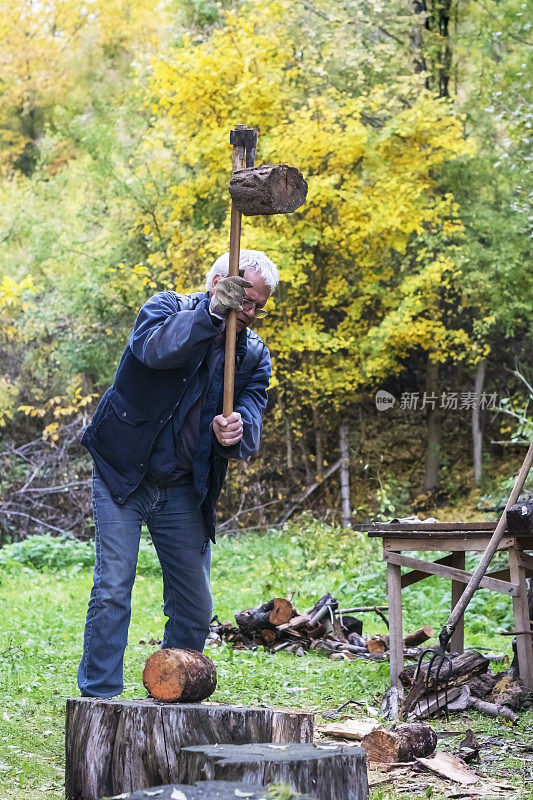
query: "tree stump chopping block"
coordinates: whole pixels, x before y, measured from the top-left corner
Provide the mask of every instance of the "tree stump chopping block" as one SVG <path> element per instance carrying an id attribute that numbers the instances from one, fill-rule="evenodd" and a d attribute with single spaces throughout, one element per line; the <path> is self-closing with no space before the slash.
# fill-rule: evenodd
<path id="1" fill-rule="evenodd" d="M 319 800 L 368 800 L 368 784 L 365 752 L 362 748 L 337 746 L 317 747 L 310 744 L 296 744 L 276 745 L 265 744 L 202 746 L 183 748 L 180 757 L 180 773 L 191 783 L 200 779 L 238 781 L 267 786 L 273 783 L 286 783 L 297 792 L 314 794 Z"/>
<path id="2" fill-rule="evenodd" d="M 127 796 L 127 800 L 146 800 L 151 797 L 155 797 L 159 800 L 235 800 L 239 797 L 244 797 L 250 800 L 265 800 L 265 787 L 239 782 L 202 781 L 193 786 L 182 784 L 174 784 L 152 787 L 147 790 L 139 790 Z M 308 795 L 298 794 L 292 794 L 290 800 L 318 800 Z"/>
<path id="3" fill-rule="evenodd" d="M 181 749 L 186 746 L 221 743 L 246 744 L 252 742 L 313 742 L 313 714 L 298 711 L 267 708 L 249 708 L 215 703 L 189 704 L 160 703 L 152 700 L 123 701 L 86 698 L 74 698 L 67 701 L 66 716 L 66 746 L 65 791 L 67 800 L 95 800 L 102 797 L 179 781 L 178 764 Z"/>

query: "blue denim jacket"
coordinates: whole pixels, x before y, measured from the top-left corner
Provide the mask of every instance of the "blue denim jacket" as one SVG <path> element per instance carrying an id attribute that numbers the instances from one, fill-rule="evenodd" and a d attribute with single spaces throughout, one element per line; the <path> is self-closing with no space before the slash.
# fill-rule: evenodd
<path id="1" fill-rule="evenodd" d="M 120 362 L 113 384 L 101 398 L 90 425 L 85 430 L 81 442 L 91 453 L 100 474 L 107 485 L 115 502 L 122 505 L 143 479 L 153 442 L 181 403 L 182 420 L 192 404 L 194 376 L 207 355 L 213 339 L 220 331 L 220 325 L 208 313 L 209 295 L 205 293 L 182 295 L 172 292 L 162 292 L 152 297 L 141 309 Z M 268 349 L 259 336 L 248 328 L 238 334 L 237 343 L 234 408 L 242 415 L 244 432 L 240 444 L 230 447 L 220 445 L 212 432 L 211 423 L 213 416 L 222 412 L 223 378 L 222 360 L 215 371 L 202 415 L 200 437 L 193 470 L 194 484 L 211 538 L 215 536 L 215 506 L 226 474 L 228 458 L 246 458 L 258 451 L 271 368 Z"/>

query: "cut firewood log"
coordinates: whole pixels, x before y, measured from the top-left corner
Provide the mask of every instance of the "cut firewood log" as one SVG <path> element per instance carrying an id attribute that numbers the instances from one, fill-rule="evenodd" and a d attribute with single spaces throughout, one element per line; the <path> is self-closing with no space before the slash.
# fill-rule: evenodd
<path id="1" fill-rule="evenodd" d="M 361 741 L 361 746 L 366 750 L 368 761 L 376 763 L 394 763 L 411 761 L 418 757 L 424 757 L 429 755 L 434 751 L 437 744 L 437 735 L 431 726 L 423 723 L 413 723 L 402 725 L 390 731 L 378 728 L 367 734 Z"/>
<path id="2" fill-rule="evenodd" d="M 276 631 L 271 629 L 265 629 L 260 632 L 261 640 L 267 645 L 272 645 L 276 640 Z"/>
<path id="3" fill-rule="evenodd" d="M 431 694 L 426 697 L 422 697 L 407 716 L 407 720 L 411 721 L 423 719 L 430 717 L 433 713 L 442 713 L 445 706 L 448 712 L 465 710 L 469 708 L 471 699 L 470 691 L 468 686 L 450 688 L 446 694 L 440 692 L 437 694 Z"/>
<path id="4" fill-rule="evenodd" d="M 390 641 L 389 636 L 385 635 L 380 635 L 370 638 L 367 642 L 367 648 L 370 653 L 374 655 L 379 655 L 385 653 L 389 648 Z"/>
<path id="5" fill-rule="evenodd" d="M 214 692 L 217 684 L 216 668 L 211 660 L 196 650 L 169 648 L 158 650 L 147 659 L 142 676 L 144 686 L 154 699 L 170 702 L 196 702 L 206 699 Z"/>
<path id="6" fill-rule="evenodd" d="M 287 623 L 296 613 L 294 607 L 289 601 L 284 598 L 275 598 L 257 607 L 235 613 L 235 619 L 239 629 L 245 633 L 249 633 L 275 627 L 281 624 Z"/>
<path id="7" fill-rule="evenodd" d="M 309 622 L 310 618 L 309 614 L 303 614 L 301 615 L 297 615 L 293 617 L 287 622 L 277 625 L 277 630 L 280 632 L 288 630 L 298 630 L 303 627 Z"/>
<path id="8" fill-rule="evenodd" d="M 434 630 L 429 626 L 425 626 L 409 634 L 404 637 L 404 647 L 415 647 L 421 644 L 430 639 L 434 636 Z"/>
<path id="9" fill-rule="evenodd" d="M 334 617 L 333 624 L 333 630 L 331 635 L 338 641 L 347 643 L 349 641 L 346 637 L 344 629 L 339 619 Z"/>
<path id="10" fill-rule="evenodd" d="M 326 606 L 328 615 L 330 610 L 335 611 L 338 607 L 338 602 L 334 596 L 328 593 L 326 595 L 322 596 L 308 613 L 311 618 L 310 623 L 312 625 L 318 622 L 326 612 Z M 317 616 L 321 611 L 322 615 Z"/>
<path id="11" fill-rule="evenodd" d="M 245 744 L 258 741 L 279 743 L 294 742 L 313 742 L 313 714 L 299 711 L 202 703 L 181 704 L 161 703 L 147 700 L 119 701 L 90 698 L 72 698 L 67 701 L 65 739 L 65 800 L 92 800 L 137 789 L 182 781 L 177 777 L 181 749 L 186 746 L 210 743 Z"/>
<path id="12" fill-rule="evenodd" d="M 486 673 L 478 675 L 469 681 L 468 685 L 472 696 L 483 698 L 487 696 L 492 690 L 498 681 L 498 676 L 490 671 Z"/>
<path id="13" fill-rule="evenodd" d="M 355 646 L 364 648 L 365 650 L 367 649 L 366 644 L 367 640 L 357 633 L 353 632 L 353 633 L 348 634 L 348 640 L 350 644 Z"/>
<path id="14" fill-rule="evenodd" d="M 469 706 L 483 714 L 495 718 L 501 718 L 513 724 L 517 723 L 519 719 L 518 715 L 505 705 L 499 705 L 479 699 L 480 698 L 471 697 Z"/>
<path id="15" fill-rule="evenodd" d="M 296 168 L 284 164 L 280 165 L 264 165 L 235 171 L 231 177 L 229 190 L 234 206 L 245 215 L 267 215 L 292 212 L 304 204 L 308 188 L 307 183 L 301 174 Z"/>
<path id="16" fill-rule="evenodd" d="M 365 753 L 361 748 L 329 745 L 311 745 L 289 744 L 278 746 L 259 744 L 240 746 L 222 744 L 217 746 L 188 747 L 181 751 L 180 769 L 188 782 L 194 782 L 201 778 L 211 780 L 241 780 L 255 784 L 288 783 L 291 789 L 304 793 L 311 793 L 321 800 L 368 800 L 368 785 Z"/>
<path id="17" fill-rule="evenodd" d="M 447 685 L 448 690 L 456 686 L 463 686 L 479 674 L 488 672 L 489 659 L 475 651 L 468 651 L 451 659 L 451 667 L 441 665 L 441 658 L 440 653 L 431 666 L 431 672 L 427 681 L 427 672 L 430 661 L 423 661 L 416 681 L 414 677 L 418 668 L 417 664 L 411 665 L 400 673 L 399 678 L 404 688 L 408 690 L 402 705 L 402 714 L 405 719 L 411 710 L 424 703 L 428 694 L 443 692 Z"/>
<path id="18" fill-rule="evenodd" d="M 462 654 L 453 657 L 451 661 L 451 670 L 442 668 L 439 673 L 440 655 L 433 663 L 428 682 L 428 688 L 434 688 L 436 683 L 440 686 L 447 682 L 449 687 L 463 685 L 479 674 L 486 673 L 490 663 L 489 659 L 476 651 L 467 651 Z M 404 688 L 408 689 L 412 686 L 414 676 L 417 670 L 417 663 L 409 666 L 400 673 L 399 677 Z M 429 660 L 422 662 L 420 675 L 425 685 Z"/>

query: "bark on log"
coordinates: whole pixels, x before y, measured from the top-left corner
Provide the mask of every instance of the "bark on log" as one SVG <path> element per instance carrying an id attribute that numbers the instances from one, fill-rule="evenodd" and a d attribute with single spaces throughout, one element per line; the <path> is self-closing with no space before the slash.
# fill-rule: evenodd
<path id="1" fill-rule="evenodd" d="M 421 698 L 427 697 L 427 692 L 439 693 L 446 685 L 450 688 L 467 684 L 478 675 L 487 672 L 490 660 L 476 651 L 468 651 L 451 659 L 451 670 L 445 665 L 440 667 L 442 658 L 438 654 L 431 667 L 431 672 L 428 680 L 427 672 L 430 661 L 423 662 L 418 677 L 414 678 L 418 668 L 417 664 L 411 665 L 402 671 L 399 676 L 400 681 L 407 692 L 402 705 L 402 715 L 404 719 L 417 704 L 426 702 Z"/>
<path id="2" fill-rule="evenodd" d="M 65 790 L 67 800 L 90 800 L 157 785 L 178 782 L 178 762 L 182 747 L 193 745 L 223 743 L 244 744 L 252 742 L 313 742 L 313 714 L 268 708 L 249 708 L 219 704 L 173 704 L 150 701 L 118 701 L 87 698 L 76 698 L 67 700 L 66 717 L 66 749 Z"/>
<path id="3" fill-rule="evenodd" d="M 519 718 L 517 714 L 512 711 L 508 706 L 495 704 L 475 697 L 471 697 L 469 706 L 486 715 L 495 718 L 501 718 L 513 724 L 517 723 Z"/>
<path id="4" fill-rule="evenodd" d="M 365 750 L 369 761 L 375 763 L 394 763 L 411 761 L 418 757 L 425 757 L 429 755 L 435 750 L 437 743 L 437 735 L 431 726 L 423 723 L 413 723 L 400 726 L 393 730 L 388 731 L 381 729 L 376 729 L 365 736 L 360 744 Z"/>
<path id="5" fill-rule="evenodd" d="M 289 213 L 294 211 L 305 203 L 308 188 L 307 183 L 301 174 L 296 168 L 284 164 L 280 165 L 265 165 L 239 170 L 233 173 L 230 181 L 229 190 L 233 205 L 246 216 L 259 215 L 270 215 L 280 213 Z"/>
<path id="6" fill-rule="evenodd" d="M 488 658 L 475 651 L 468 651 L 452 658 L 450 673 L 447 669 L 442 668 L 437 682 L 438 686 L 443 685 L 448 677 L 448 686 L 461 686 L 468 682 L 477 675 L 487 672 L 490 662 Z M 409 689 L 413 682 L 414 675 L 417 669 L 417 664 L 409 666 L 401 672 L 399 677 L 403 687 Z M 436 684 L 435 677 L 438 671 L 440 659 L 438 656 L 431 669 L 428 684 L 428 688 L 434 689 Z M 429 661 L 422 663 L 421 675 L 425 684 L 427 669 Z"/>
<path id="7" fill-rule="evenodd" d="M 264 744 L 245 746 L 223 745 L 185 748 L 182 752 L 182 770 L 191 783 L 199 778 L 231 780 L 240 780 L 255 784 L 288 783 L 292 789 L 303 793 L 311 792 L 321 800 L 368 800 L 368 787 L 365 752 L 359 747 L 316 747 L 312 745 L 290 744 L 280 747 Z"/>
<path id="8" fill-rule="evenodd" d="M 153 698 L 158 700 L 170 702 L 196 702 L 204 700 L 214 692 L 217 684 L 216 669 L 212 661 L 208 658 L 195 650 L 170 648 L 158 650 L 147 659 L 143 672 L 143 684 Z"/>
<path id="9" fill-rule="evenodd" d="M 284 598 L 275 598 L 255 608 L 237 612 L 234 615 L 238 628 L 242 631 L 249 633 L 275 627 L 288 622 L 295 614 L 294 606 L 290 602 Z"/>

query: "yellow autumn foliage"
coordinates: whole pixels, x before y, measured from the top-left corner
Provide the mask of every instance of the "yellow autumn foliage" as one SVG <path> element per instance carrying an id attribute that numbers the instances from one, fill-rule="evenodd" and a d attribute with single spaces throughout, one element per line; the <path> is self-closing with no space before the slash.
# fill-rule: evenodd
<path id="1" fill-rule="evenodd" d="M 439 360 L 471 358 L 468 333 L 455 325 L 440 296 L 461 278 L 450 259 L 438 253 L 461 234 L 454 197 L 443 197 L 435 190 L 435 174 L 444 162 L 473 153 L 473 144 L 463 138 L 462 123 L 448 103 L 421 92 L 413 103 L 392 102 L 390 86 L 379 86 L 357 98 L 314 79 L 313 66 L 297 58 L 297 47 L 280 25 L 293 0 L 281 0 L 275 4 L 256 0 L 237 12 L 226 13 L 225 26 L 197 46 L 189 42 L 168 57 L 153 62 L 153 75 L 145 102 L 153 114 L 150 130 L 141 143 L 137 180 L 152 196 L 156 214 L 140 214 L 136 228 L 152 238 L 152 252 L 142 265 L 146 286 L 173 287 L 183 291 L 202 288 L 204 272 L 228 245 L 229 219 L 228 181 L 231 169 L 230 128 L 242 122 L 259 130 L 258 163 L 290 163 L 298 167 L 309 181 L 307 204 L 291 216 L 244 218 L 242 246 L 264 250 L 280 266 L 281 284 L 268 306 L 270 315 L 260 326 L 273 354 L 275 384 L 315 402 L 325 402 L 340 406 L 356 398 L 359 391 L 400 370 L 401 360 L 414 348 L 423 348 Z M 427 254 L 416 260 L 421 249 Z"/>

